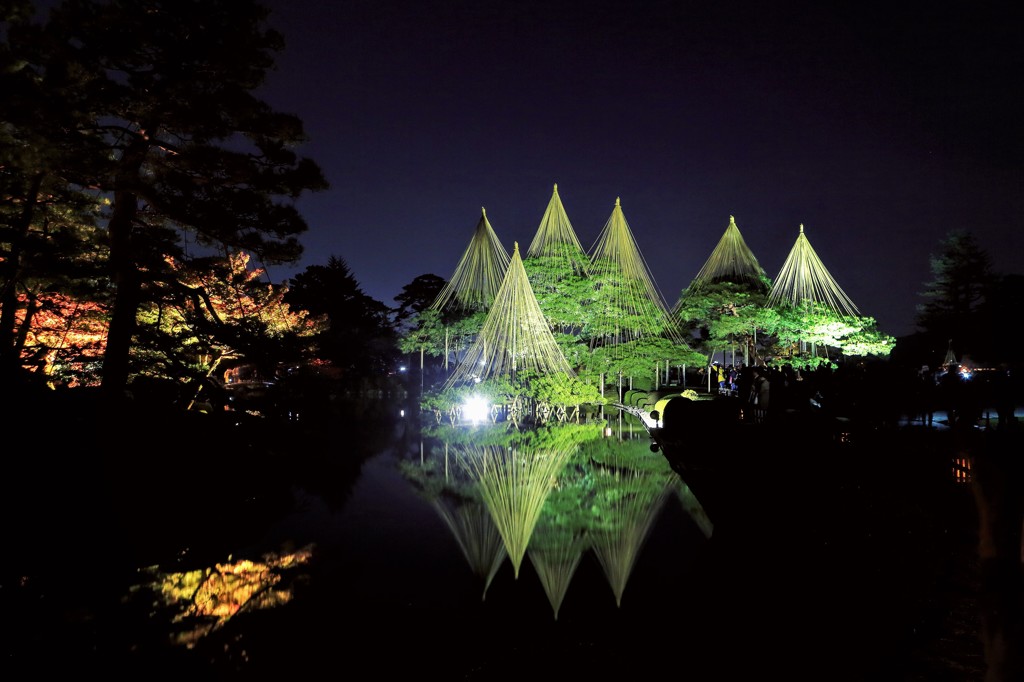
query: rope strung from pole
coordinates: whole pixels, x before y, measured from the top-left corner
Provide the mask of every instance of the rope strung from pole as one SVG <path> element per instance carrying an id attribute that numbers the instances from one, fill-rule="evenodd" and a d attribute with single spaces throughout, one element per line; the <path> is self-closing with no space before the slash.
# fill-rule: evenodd
<path id="1" fill-rule="evenodd" d="M 517 242 L 514 251 L 502 282 L 480 332 L 455 371 L 446 383 L 445 388 L 464 382 L 497 377 L 514 377 L 517 371 L 527 369 L 540 374 L 564 373 L 570 376 L 576 376 L 550 330 L 534 294 L 522 262 Z"/>
<path id="2" fill-rule="evenodd" d="M 838 314 L 854 317 L 860 316 L 859 310 L 830 274 L 810 244 L 804 232 L 804 227 L 801 223 L 798 237 L 773 285 L 768 297 L 768 306 L 773 308 L 785 302 L 796 307 L 808 302 L 823 304 Z"/>
<path id="3" fill-rule="evenodd" d="M 470 242 L 459 261 L 451 278 L 440 292 L 431 306 L 432 309 L 443 310 L 449 307 L 472 310 L 486 310 L 491 304 L 505 275 L 510 259 L 487 218 L 486 209 L 482 209 L 482 214 Z"/>

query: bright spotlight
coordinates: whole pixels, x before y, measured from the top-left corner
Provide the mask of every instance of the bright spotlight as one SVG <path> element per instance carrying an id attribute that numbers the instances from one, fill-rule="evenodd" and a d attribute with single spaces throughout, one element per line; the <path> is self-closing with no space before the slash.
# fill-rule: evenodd
<path id="1" fill-rule="evenodd" d="M 489 418 L 490 405 L 485 399 L 477 395 L 469 397 L 462 407 L 462 413 L 464 420 L 473 424 L 482 423 Z"/>

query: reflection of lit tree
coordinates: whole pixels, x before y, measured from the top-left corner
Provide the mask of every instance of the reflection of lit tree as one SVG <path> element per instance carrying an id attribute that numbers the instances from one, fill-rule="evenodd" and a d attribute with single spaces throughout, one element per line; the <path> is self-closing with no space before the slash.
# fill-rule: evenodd
<path id="1" fill-rule="evenodd" d="M 706 538 L 710 538 L 713 532 L 714 525 L 703 506 L 691 489 L 682 479 L 676 476 L 674 488 L 676 495 L 684 509 L 697 525 Z"/>
<path id="2" fill-rule="evenodd" d="M 312 546 L 287 554 L 267 554 L 259 561 L 244 560 L 217 564 L 213 567 L 183 572 L 160 573 L 158 567 L 152 569 L 153 579 L 146 587 L 156 593 L 161 603 L 172 612 L 171 622 L 184 626 L 172 640 L 191 648 L 206 635 L 222 627 L 239 613 L 264 609 L 287 603 L 292 597 L 291 591 L 280 587 L 283 577 L 283 572 L 308 562 L 312 555 Z"/>
<path id="3" fill-rule="evenodd" d="M 602 429 L 595 425 L 557 424 L 517 432 L 495 427 L 469 429 L 444 426 L 425 428 L 425 438 L 441 440 L 460 455 L 454 468 L 438 447 L 434 457 L 403 463 L 403 470 L 433 497 L 452 496 L 468 507 L 466 500 L 479 498 L 486 505 L 518 576 L 522 559 L 527 553 L 557 618 L 568 588 L 587 549 L 593 549 L 619 601 L 644 542 L 665 500 L 674 492 L 706 536 L 710 536 L 711 525 L 700 504 L 663 457 L 652 455 L 646 440 L 622 441 L 600 437 Z M 491 565 L 484 561 L 495 556 L 482 551 L 485 524 L 466 515 L 449 523 L 458 536 L 467 536 L 472 528 L 480 574 L 489 582 Z M 445 508 L 451 510 L 451 500 L 444 500 Z"/>
<path id="4" fill-rule="evenodd" d="M 517 576 L 524 556 L 544 505 L 566 463 L 576 449 L 581 428 L 572 424 L 520 434 L 512 434 L 508 444 L 469 445 L 462 448 L 461 464 L 478 484 L 481 496 L 487 506 L 502 537 Z"/>
<path id="5" fill-rule="evenodd" d="M 635 452 L 636 448 L 627 448 L 626 444 L 617 444 L 615 449 L 592 450 L 594 483 L 593 511 L 595 527 L 592 536 L 592 546 L 620 606 L 623 593 L 641 549 L 665 501 L 673 488 L 675 476 L 664 458 L 651 457 L 648 449 L 644 447 L 644 453 Z"/>
<path id="6" fill-rule="evenodd" d="M 487 507 L 483 503 L 473 482 L 465 477 L 462 467 L 450 467 L 449 448 L 446 442 L 442 453 L 416 462 L 402 462 L 401 469 L 404 475 L 416 485 L 420 493 L 432 506 L 452 533 L 473 573 L 483 580 L 483 599 L 493 579 L 507 555 L 504 542 Z"/>
<path id="7" fill-rule="evenodd" d="M 590 479 L 585 469 L 576 465 L 582 460 L 579 456 L 573 456 L 565 467 L 556 487 L 551 492 L 543 508 L 529 545 L 528 554 L 553 609 L 556 621 L 566 592 L 584 553 L 589 547 L 586 501 L 589 497 L 587 490 Z"/>
<path id="8" fill-rule="evenodd" d="M 432 505 L 452 532 L 468 564 L 473 571 L 483 582 L 483 591 L 482 598 L 486 600 L 486 593 L 493 579 L 507 555 L 504 542 L 494 522 L 488 509 L 477 500 L 461 502 L 453 508 L 446 504 L 447 498 L 438 498 L 432 501 Z"/>

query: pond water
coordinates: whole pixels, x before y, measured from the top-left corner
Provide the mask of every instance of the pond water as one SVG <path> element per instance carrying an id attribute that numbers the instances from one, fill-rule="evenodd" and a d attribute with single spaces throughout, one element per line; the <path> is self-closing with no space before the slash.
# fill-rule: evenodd
<path id="1" fill-rule="evenodd" d="M 383 403 L 372 422 L 290 433 L 263 452 L 232 451 L 230 437 L 195 455 L 168 447 L 179 434 L 137 430 L 118 442 L 137 444 L 134 452 L 110 454 L 100 473 L 81 461 L 63 460 L 41 485 L 39 464 L 14 470 L 22 483 L 7 490 L 5 527 L 10 541 L 2 592 L 8 634 L 4 665 L 10 670 L 99 672 L 106 675 L 207 674 L 264 677 L 314 672 L 382 678 L 413 674 L 464 680 L 583 675 L 598 679 L 676 674 L 696 679 L 731 679 L 758 671 L 780 672 L 788 679 L 868 679 L 884 670 L 892 680 L 918 666 L 920 627 L 930 624 L 916 590 L 906 590 L 909 566 L 892 566 L 891 548 L 902 542 L 920 562 L 930 561 L 932 530 L 923 539 L 900 519 L 831 518 L 834 491 L 825 487 L 811 500 L 793 496 L 795 471 L 777 473 L 792 483 L 778 486 L 765 467 L 741 486 L 745 500 L 715 516 L 664 453 L 652 451 L 650 434 L 628 414 L 612 417 L 610 436 L 599 422 L 520 430 L 504 423 L 457 427 L 423 422 Z M 700 448 L 729 442 L 701 438 Z"/>

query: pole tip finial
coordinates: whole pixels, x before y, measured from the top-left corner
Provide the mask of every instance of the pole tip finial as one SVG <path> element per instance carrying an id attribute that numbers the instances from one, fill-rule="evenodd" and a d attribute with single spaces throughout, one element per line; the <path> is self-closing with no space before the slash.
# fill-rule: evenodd
<path id="1" fill-rule="evenodd" d="M 615 205 L 616 207 L 620 207 L 620 199 L 618 196 L 615 201 Z"/>
<path id="2" fill-rule="evenodd" d="M 518 253 L 519 250 L 518 241 L 514 241 L 514 253 Z"/>
<path id="3" fill-rule="evenodd" d="M 486 208 L 484 207 L 481 208 L 482 212 L 482 216 L 486 217 Z"/>
<path id="4" fill-rule="evenodd" d="M 799 230 L 800 234 L 803 234 L 804 232 L 804 225 L 801 223 L 799 226 Z"/>
<path id="5" fill-rule="evenodd" d="M 556 183 L 554 183 L 554 192 L 557 193 L 558 189 L 558 184 Z"/>

